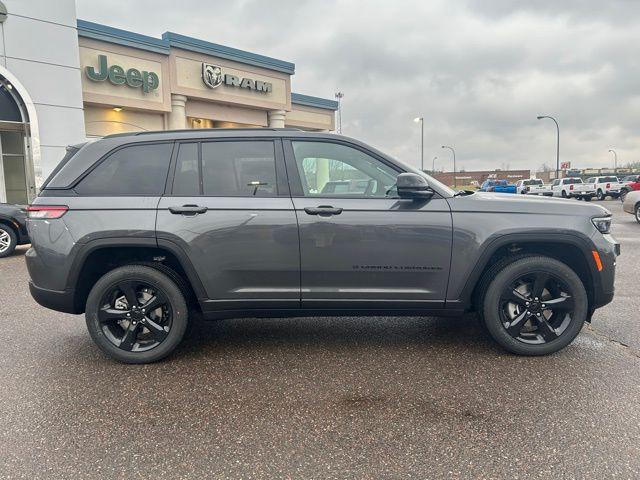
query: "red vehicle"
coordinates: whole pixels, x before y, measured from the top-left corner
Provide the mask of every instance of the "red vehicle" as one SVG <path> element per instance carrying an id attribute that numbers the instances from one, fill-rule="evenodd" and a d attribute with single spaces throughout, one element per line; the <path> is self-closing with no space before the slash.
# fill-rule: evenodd
<path id="1" fill-rule="evenodd" d="M 620 192 L 620 199 L 623 203 L 628 192 L 633 191 L 640 191 L 640 175 L 630 175 L 626 177 L 621 181 L 623 185 Z"/>

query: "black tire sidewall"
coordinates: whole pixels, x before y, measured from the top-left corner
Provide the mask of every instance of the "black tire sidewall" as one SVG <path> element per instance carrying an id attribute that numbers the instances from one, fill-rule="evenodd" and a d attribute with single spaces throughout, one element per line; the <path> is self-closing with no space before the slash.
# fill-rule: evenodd
<path id="1" fill-rule="evenodd" d="M 635 217 L 637 222 L 640 223 L 640 204 L 635 207 Z"/>
<path id="2" fill-rule="evenodd" d="M 0 231 L 6 232 L 10 239 L 10 245 L 6 251 L 0 253 L 0 258 L 4 258 L 9 256 L 13 254 L 17 245 L 17 236 L 13 229 L 2 224 L 0 224 Z"/>
<path id="3" fill-rule="evenodd" d="M 183 338 L 188 322 L 188 309 L 184 296 L 175 282 L 162 272 L 147 266 L 132 265 L 117 268 L 109 272 L 99 279 L 93 287 L 87 299 L 85 315 L 88 330 L 91 337 L 101 350 L 111 357 L 123 363 L 150 363 L 160 360 L 173 352 Z M 125 280 L 138 280 L 149 284 L 161 290 L 168 298 L 172 311 L 172 324 L 166 339 L 159 345 L 148 351 L 142 352 L 128 352 L 117 347 L 105 336 L 101 328 L 97 313 L 102 299 L 105 293 L 119 282 Z"/>
<path id="4" fill-rule="evenodd" d="M 515 261 L 504 268 L 497 274 L 487 289 L 483 304 L 483 316 L 487 329 L 494 340 L 504 348 L 513 353 L 521 355 L 544 355 L 557 352 L 572 342 L 581 330 L 588 314 L 588 300 L 586 291 L 583 284 L 577 274 L 567 265 L 557 260 L 542 256 L 533 256 Z M 521 276 L 536 272 L 544 272 L 552 274 L 566 283 L 573 293 L 575 308 L 571 322 L 565 331 L 555 340 L 551 342 L 537 345 L 524 343 L 510 336 L 502 324 L 499 312 L 499 299 L 504 288 Z"/>

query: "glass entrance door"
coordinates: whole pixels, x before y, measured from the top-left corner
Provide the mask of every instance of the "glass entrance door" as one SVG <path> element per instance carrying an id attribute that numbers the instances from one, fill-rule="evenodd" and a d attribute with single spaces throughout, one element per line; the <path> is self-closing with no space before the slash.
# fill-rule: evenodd
<path id="1" fill-rule="evenodd" d="M 25 139 L 23 131 L 0 131 L 0 202 L 20 204 L 28 204 L 27 183 L 27 178 L 25 166 Z"/>

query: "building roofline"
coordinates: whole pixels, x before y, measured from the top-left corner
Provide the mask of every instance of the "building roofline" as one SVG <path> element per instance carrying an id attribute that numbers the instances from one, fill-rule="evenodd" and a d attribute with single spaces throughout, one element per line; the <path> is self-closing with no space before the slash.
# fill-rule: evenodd
<path id="1" fill-rule="evenodd" d="M 319 108 L 331 110 L 336 111 L 338 108 L 338 102 L 333 100 L 317 97 L 296 93 L 291 92 L 291 102 L 295 104 Z"/>
<path id="2" fill-rule="evenodd" d="M 168 55 L 170 50 L 169 43 L 163 39 L 148 36 L 125 30 L 112 27 L 105 25 L 78 19 L 77 24 L 78 36 L 126 46 L 161 54 Z"/>
<path id="3" fill-rule="evenodd" d="M 295 74 L 295 64 L 293 63 L 258 54 L 253 53 L 234 48 L 221 45 L 172 32 L 165 32 L 162 36 L 163 40 L 173 47 L 223 58 L 245 64 L 282 72 L 291 75 Z"/>
<path id="4" fill-rule="evenodd" d="M 78 36 L 85 37 L 167 55 L 172 47 L 222 58 L 249 65 L 256 66 L 293 75 L 295 71 L 295 64 L 293 63 L 254 53 L 218 44 L 171 32 L 162 33 L 162 38 L 157 38 L 84 20 L 78 19 L 77 24 Z"/>

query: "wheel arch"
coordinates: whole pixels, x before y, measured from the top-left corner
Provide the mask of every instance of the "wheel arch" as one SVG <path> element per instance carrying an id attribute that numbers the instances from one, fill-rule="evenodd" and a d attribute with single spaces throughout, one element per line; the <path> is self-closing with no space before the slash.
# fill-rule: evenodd
<path id="1" fill-rule="evenodd" d="M 82 246 L 71 267 L 69 278 L 67 284 L 67 290 L 74 291 L 73 300 L 75 313 L 84 313 L 87 298 L 92 287 L 102 275 L 120 266 L 131 264 L 144 264 L 165 272 L 169 269 L 182 280 L 186 289 L 186 294 L 191 303 L 199 304 L 200 300 L 206 297 L 204 288 L 193 266 L 184 252 L 172 242 L 163 241 L 160 245 L 154 238 L 126 239 L 119 239 L 110 238 L 95 240 Z"/>
<path id="2" fill-rule="evenodd" d="M 596 273 L 597 268 L 592 255 L 593 246 L 590 240 L 581 234 L 575 232 L 571 234 L 548 233 L 526 234 L 510 234 L 501 236 L 490 242 L 483 251 L 463 288 L 459 300 L 452 302 L 461 304 L 465 309 L 476 309 L 478 289 L 482 285 L 483 275 L 496 263 L 509 256 L 518 256 L 524 254 L 536 254 L 548 256 L 556 259 L 568 265 L 579 275 L 585 286 L 591 307 L 594 302 L 596 289 L 600 288 L 600 281 Z"/>

